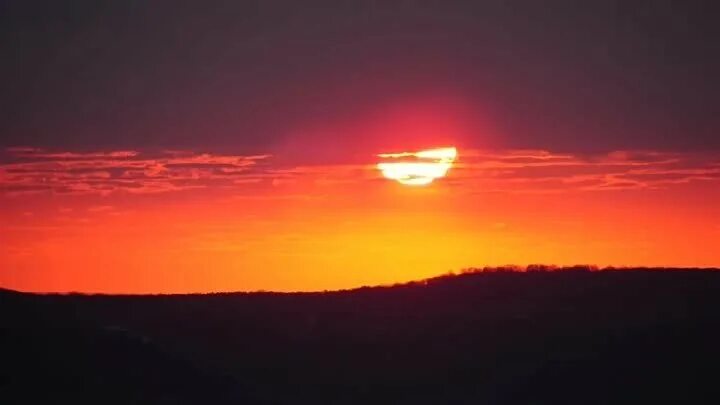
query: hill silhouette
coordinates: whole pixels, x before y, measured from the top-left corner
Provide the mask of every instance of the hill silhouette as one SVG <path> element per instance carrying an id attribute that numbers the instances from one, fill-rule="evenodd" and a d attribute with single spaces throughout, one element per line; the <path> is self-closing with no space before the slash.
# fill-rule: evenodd
<path id="1" fill-rule="evenodd" d="M 522 404 L 715 403 L 720 391 L 715 383 L 720 356 L 720 273 L 711 269 L 597 269 L 585 266 L 562 268 L 531 266 L 525 269 L 511 267 L 475 269 L 459 274 L 388 287 L 366 287 L 347 291 L 308 293 L 224 293 L 218 294 L 138 296 L 29 294 L 0 289 L 0 404 L 52 403 L 167 404 L 222 404 L 239 403 L 288 404 L 453 404 L 457 403 Z"/>

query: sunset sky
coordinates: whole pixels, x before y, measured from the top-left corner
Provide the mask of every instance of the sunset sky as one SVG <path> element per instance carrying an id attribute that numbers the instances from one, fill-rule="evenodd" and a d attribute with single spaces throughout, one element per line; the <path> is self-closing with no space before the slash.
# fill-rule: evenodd
<path id="1" fill-rule="evenodd" d="M 154 293 L 253 290 L 324 290 L 408 281 L 473 266 L 531 263 L 666 266 L 720 266 L 720 79 L 719 27 L 702 2 L 648 1 L 549 1 L 429 2 L 417 1 L 317 2 L 275 1 L 242 2 L 117 1 L 0 1 L 0 214 L 0 287 L 32 291 Z M 446 175 L 425 186 L 409 186 L 384 178 L 377 166 L 383 154 L 408 152 L 456 146 L 458 156 Z"/>

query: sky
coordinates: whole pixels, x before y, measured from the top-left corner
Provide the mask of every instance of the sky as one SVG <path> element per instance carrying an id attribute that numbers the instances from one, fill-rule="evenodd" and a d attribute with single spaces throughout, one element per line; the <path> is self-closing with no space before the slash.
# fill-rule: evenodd
<path id="1" fill-rule="evenodd" d="M 324 290 L 408 281 L 475 266 L 531 263 L 666 266 L 720 266 L 720 67 L 720 28 L 710 12 L 712 1 L 325 1 L 3 1 L 0 9 L 0 286 L 28 291 L 68 291 L 122 293 Z M 423 186 L 409 187 L 382 177 L 376 155 L 455 146 L 459 155 L 445 177 Z"/>

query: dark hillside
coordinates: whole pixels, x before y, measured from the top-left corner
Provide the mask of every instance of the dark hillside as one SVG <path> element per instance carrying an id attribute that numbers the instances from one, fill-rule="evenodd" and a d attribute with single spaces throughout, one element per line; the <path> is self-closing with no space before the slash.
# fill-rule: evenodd
<path id="1" fill-rule="evenodd" d="M 107 404 L 190 404 L 204 403 L 233 404 L 245 399 L 239 385 L 231 377 L 206 374 L 180 356 L 172 355 L 148 338 L 119 327 L 110 327 L 92 319 L 82 320 L 79 314 L 72 314 L 62 300 L 47 302 L 45 297 L 10 294 L 3 291 L 0 295 L 2 321 L 0 335 L 0 404 L 50 404 L 54 403 Z"/>
<path id="2" fill-rule="evenodd" d="M 285 294 L 247 293 L 200 295 L 132 296 L 33 295 L 0 291 L 3 338 L 1 371 L 0 404 L 30 398 L 58 403 L 92 403 L 104 396 L 115 403 L 375 403 L 442 404 L 451 403 L 520 404 L 715 403 L 719 393 L 715 380 L 720 370 L 720 271 L 655 269 L 611 271 L 501 272 L 442 277 L 419 283 L 338 292 Z"/>

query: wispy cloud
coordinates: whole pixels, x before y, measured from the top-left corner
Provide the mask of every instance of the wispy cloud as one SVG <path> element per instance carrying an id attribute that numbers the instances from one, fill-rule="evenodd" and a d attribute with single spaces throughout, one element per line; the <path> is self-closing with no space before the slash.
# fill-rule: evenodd
<path id="1" fill-rule="evenodd" d="M 366 164 L 342 164 L 330 165 L 317 161 L 295 166 L 283 166 L 273 161 L 270 155 L 227 155 L 170 150 L 152 154 L 135 151 L 104 151 L 100 152 L 52 151 L 34 148 L 11 148 L 6 150 L 0 165 L 0 194 L 50 193 L 63 194 L 156 193 L 210 187 L 234 187 L 261 182 L 274 189 L 302 184 L 325 187 L 341 184 L 364 183 L 383 180 L 370 155 Z M 553 193 L 573 190 L 592 191 L 659 189 L 695 182 L 720 182 L 720 153 L 687 153 L 652 151 L 616 151 L 604 154 L 586 155 L 536 150 L 510 150 L 502 151 L 460 150 L 458 160 L 442 183 L 450 187 L 461 186 L 465 192 Z"/>
<path id="2" fill-rule="evenodd" d="M 114 207 L 110 205 L 100 205 L 96 206 L 92 206 L 87 208 L 87 211 L 95 213 L 100 212 L 104 212 L 113 211 Z"/>
<path id="3" fill-rule="evenodd" d="M 720 158 L 720 154 L 706 153 L 686 153 L 651 151 L 616 151 L 605 154 L 588 155 L 570 154 L 557 154 L 541 151 L 509 151 L 498 153 L 487 153 L 479 151 L 470 151 L 455 168 L 449 181 L 467 186 L 477 185 L 476 190 L 523 192 L 556 192 L 566 190 L 600 191 L 605 190 L 653 189 L 666 188 L 675 184 L 699 181 L 720 181 L 720 170 L 716 165 Z"/>
<path id="4" fill-rule="evenodd" d="M 459 159 L 442 182 L 447 185 L 461 187 L 467 192 L 553 193 L 572 190 L 587 191 L 649 189 L 660 189 L 683 183 L 720 181 L 720 153 L 686 153 L 651 151 L 614 151 L 609 153 L 589 155 L 553 152 L 544 150 L 513 150 L 497 151 L 465 150 L 459 152 Z M 381 177 L 372 162 L 366 165 L 309 165 L 274 171 L 274 175 L 281 176 L 276 185 L 291 184 L 304 178 L 313 179 L 320 184 L 335 184 L 352 181 L 368 181 Z"/>
<path id="5" fill-rule="evenodd" d="M 69 151 L 51 152 L 36 148 L 10 148 L 5 150 L 4 163 L 0 163 L 0 193 L 12 194 L 51 192 L 61 194 L 93 193 L 106 194 L 114 192 L 145 193 L 163 192 L 206 187 L 210 185 L 230 185 L 252 181 L 258 170 L 259 163 L 267 159 L 268 155 L 223 155 L 178 151 L 171 151 L 154 154 L 146 154 L 136 151 L 76 152 Z"/>

